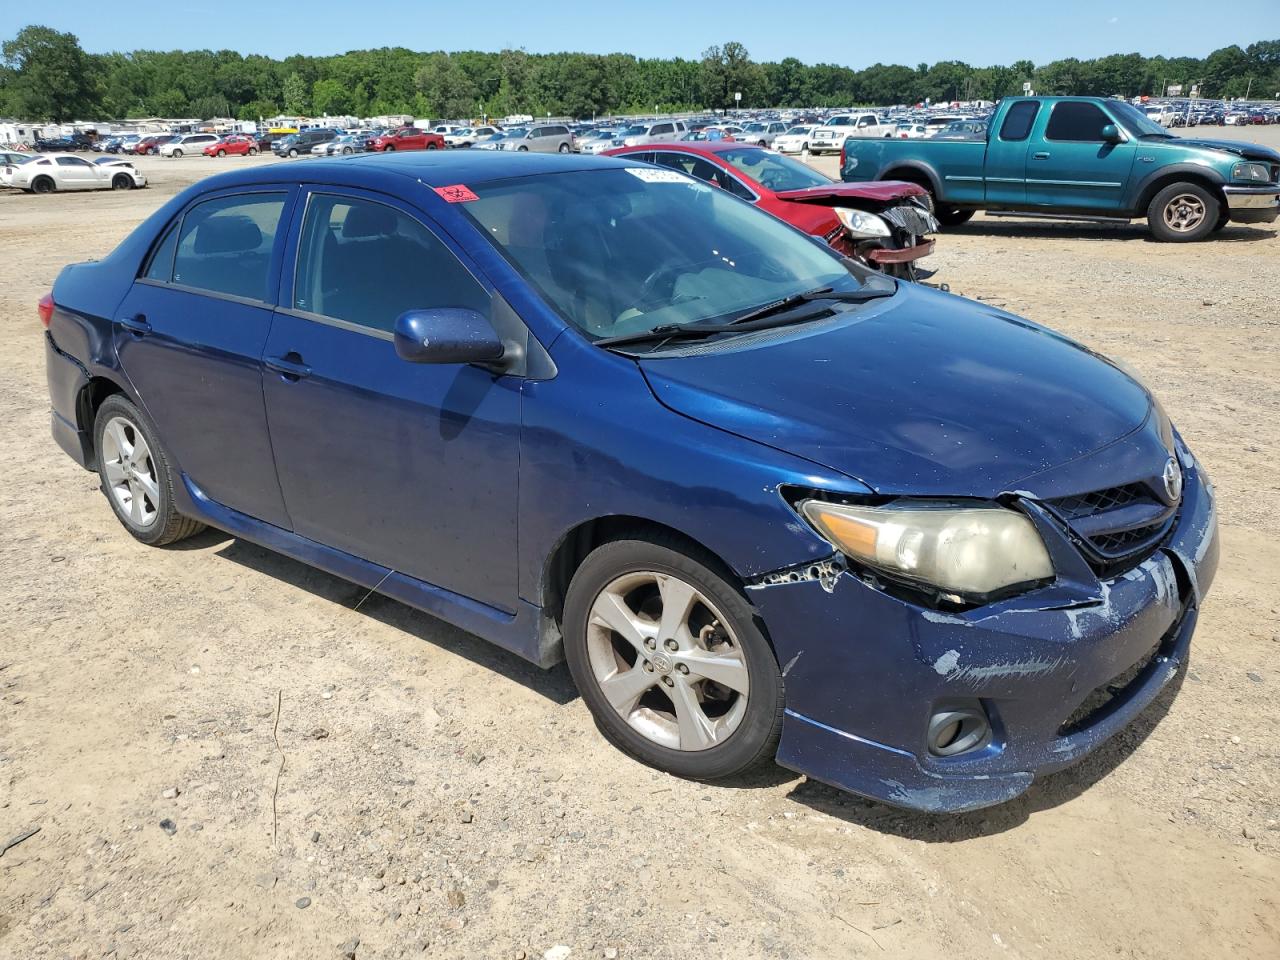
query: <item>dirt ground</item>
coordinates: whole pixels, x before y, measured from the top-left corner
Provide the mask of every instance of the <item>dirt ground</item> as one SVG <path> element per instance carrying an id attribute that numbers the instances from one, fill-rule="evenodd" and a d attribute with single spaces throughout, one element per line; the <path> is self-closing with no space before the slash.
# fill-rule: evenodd
<path id="1" fill-rule="evenodd" d="M 1223 566 L 1202 614 L 1185 683 L 1094 756 L 1005 806 L 958 817 L 915 815 L 843 794 L 779 770 L 716 787 L 675 780 L 629 761 L 600 738 L 563 668 L 545 673 L 429 617 L 374 595 L 327 575 L 214 531 L 164 551 L 139 546 L 117 524 L 92 475 L 77 468 L 51 441 L 37 301 L 65 262 L 101 256 L 167 197 L 206 173 L 255 160 L 142 160 L 154 184 L 143 192 L 0 198 L 0 432 L 19 443 L 0 497 L 0 843 L 40 830 L 0 856 L 0 957 L 363 958 L 987 957 L 1280 958 L 1280 473 L 1280 239 L 1275 228 L 1229 227 L 1216 242 L 1185 246 L 1152 244 L 1143 227 L 1037 223 L 984 217 L 939 237 L 935 281 L 1051 325 L 1135 367 L 1156 392 L 1218 484 Z"/>

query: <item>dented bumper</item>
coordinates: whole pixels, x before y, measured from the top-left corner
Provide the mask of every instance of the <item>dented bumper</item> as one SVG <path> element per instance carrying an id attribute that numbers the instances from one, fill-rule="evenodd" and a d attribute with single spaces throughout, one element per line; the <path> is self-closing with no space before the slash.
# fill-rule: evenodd
<path id="1" fill-rule="evenodd" d="M 1110 581 L 1053 585 L 1013 599 L 956 614 L 928 610 L 892 596 L 839 569 L 761 580 L 750 593 L 768 628 L 785 675 L 786 709 L 778 762 L 823 782 L 893 804 L 919 810 L 956 812 L 1000 803 L 1024 792 L 1036 777 L 1076 762 L 1136 719 L 1186 664 L 1200 602 L 1216 571 L 1218 550 L 1212 488 L 1190 457 L 1178 523 L 1162 548 L 1138 566 Z M 952 704 L 979 705 L 990 721 L 991 735 L 984 745 L 952 757 L 933 756 L 926 741 L 930 716 Z"/>

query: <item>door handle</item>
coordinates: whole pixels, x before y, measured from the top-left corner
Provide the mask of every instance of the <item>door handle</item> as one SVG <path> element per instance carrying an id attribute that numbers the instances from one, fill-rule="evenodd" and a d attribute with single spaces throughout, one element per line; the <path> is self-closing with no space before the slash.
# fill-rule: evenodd
<path id="1" fill-rule="evenodd" d="M 296 352 L 291 352 L 283 357 L 264 357 L 264 366 L 271 370 L 280 374 L 286 379 L 294 382 L 311 375 L 311 368 L 303 363 L 301 358 Z"/>
<path id="2" fill-rule="evenodd" d="M 144 314 L 138 314 L 133 317 L 127 317 L 120 320 L 121 326 L 136 336 L 144 336 L 152 332 L 152 327 Z"/>
<path id="3" fill-rule="evenodd" d="M 1050 153 L 1046 152 L 1037 152 L 1033 154 L 1032 159 L 1041 160 L 1045 160 L 1050 158 Z"/>

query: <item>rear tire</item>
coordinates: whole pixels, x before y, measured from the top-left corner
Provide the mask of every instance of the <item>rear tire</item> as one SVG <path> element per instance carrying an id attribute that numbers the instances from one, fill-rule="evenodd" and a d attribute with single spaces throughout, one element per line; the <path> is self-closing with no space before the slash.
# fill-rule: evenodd
<path id="1" fill-rule="evenodd" d="M 56 191 L 56 184 L 52 179 L 46 176 L 42 176 L 35 179 L 32 183 L 31 188 L 33 193 L 40 194 L 48 194 Z"/>
<path id="2" fill-rule="evenodd" d="M 135 539 L 152 546 L 162 546 L 187 538 L 203 530 L 205 524 L 178 513 L 173 496 L 174 475 L 169 457 L 148 417 L 122 395 L 116 394 L 106 398 L 97 412 L 94 425 L 95 452 L 103 491 L 115 515 Z"/>
<path id="3" fill-rule="evenodd" d="M 566 658 L 573 677 L 602 734 L 618 748 L 643 763 L 681 777 L 705 781 L 733 776 L 773 759 L 780 734 L 784 702 L 782 678 L 776 659 L 751 607 L 726 570 L 715 559 L 672 538 L 618 540 L 603 545 L 591 553 L 574 574 L 566 599 L 563 621 Z M 611 623 L 640 624 L 645 633 L 620 634 L 602 619 L 601 611 L 619 611 Z M 719 683 L 702 674 L 699 659 L 714 656 L 722 671 Z M 670 621 L 663 615 L 673 603 L 680 603 Z M 612 605 L 623 596 L 623 608 Z"/>
<path id="4" fill-rule="evenodd" d="M 175 149 L 171 155 L 173 159 L 180 159 L 183 155 L 183 151 L 180 149 Z"/>
<path id="5" fill-rule="evenodd" d="M 940 225 L 947 227 L 954 227 L 962 225 L 973 218 L 975 211 L 958 209 L 953 207 L 935 207 L 934 214 Z"/>
<path id="6" fill-rule="evenodd" d="M 1223 207 L 1216 197 L 1207 189 L 1195 183 L 1181 182 L 1169 185 L 1157 193 L 1148 207 L 1148 223 L 1153 237 L 1160 242 L 1195 242 L 1206 238 L 1214 231 Z"/>

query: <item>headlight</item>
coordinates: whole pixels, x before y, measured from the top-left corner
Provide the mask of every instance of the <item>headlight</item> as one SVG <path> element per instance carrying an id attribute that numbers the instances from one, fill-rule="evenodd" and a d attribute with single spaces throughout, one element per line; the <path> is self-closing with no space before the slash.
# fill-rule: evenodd
<path id="1" fill-rule="evenodd" d="M 1235 165 L 1232 171 L 1232 180 L 1239 180 L 1266 183 L 1270 181 L 1270 172 L 1268 166 L 1262 163 L 1242 162 Z"/>
<path id="2" fill-rule="evenodd" d="M 808 499 L 799 506 L 802 512 L 826 539 L 855 561 L 904 579 L 922 583 L 963 598 L 979 599 L 1006 588 L 1051 578 L 1055 572 L 1043 541 L 1029 519 L 1021 513 L 993 504 L 968 506 L 961 503 L 900 500 L 885 506 L 846 505 Z"/>
<path id="3" fill-rule="evenodd" d="M 835 211 L 838 218 L 852 236 L 861 238 L 882 237 L 888 238 L 891 234 L 888 226 L 883 219 L 876 215 L 859 210 L 841 207 L 836 207 Z"/>

